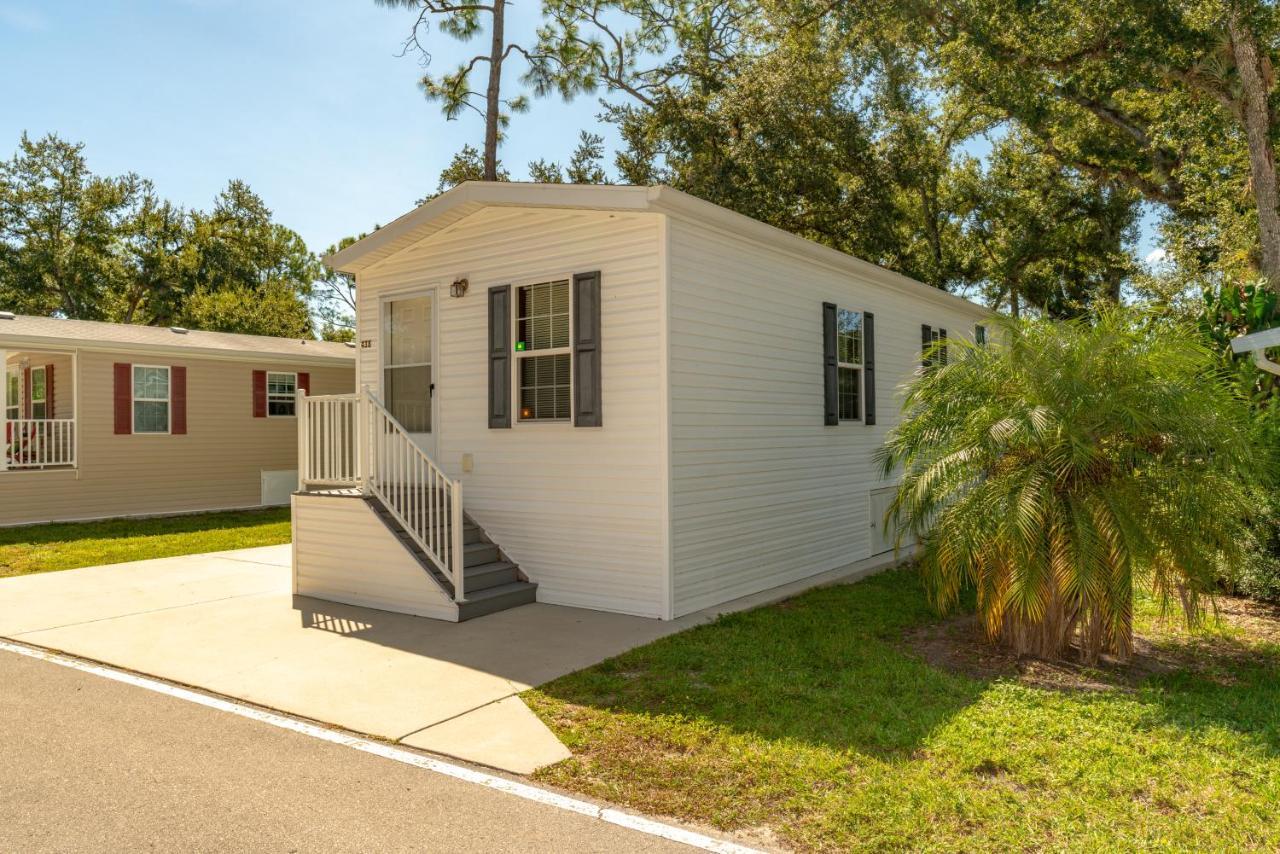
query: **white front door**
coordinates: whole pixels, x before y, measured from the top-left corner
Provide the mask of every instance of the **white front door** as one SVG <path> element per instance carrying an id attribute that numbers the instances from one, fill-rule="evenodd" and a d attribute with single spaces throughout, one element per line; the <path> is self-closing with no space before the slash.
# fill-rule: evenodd
<path id="1" fill-rule="evenodd" d="M 386 297 L 381 302 L 383 343 L 382 354 L 381 396 L 386 407 L 427 454 L 435 458 L 435 427 L 437 416 L 435 405 L 435 342 L 434 291 L 427 291 Z"/>

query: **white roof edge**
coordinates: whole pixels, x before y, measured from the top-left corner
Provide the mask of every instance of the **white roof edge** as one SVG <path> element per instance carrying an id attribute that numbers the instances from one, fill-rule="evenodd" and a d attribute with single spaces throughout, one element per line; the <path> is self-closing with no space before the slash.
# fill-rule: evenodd
<path id="1" fill-rule="evenodd" d="M 519 182 L 485 182 L 467 181 L 404 214 L 355 243 L 322 259 L 325 264 L 340 272 L 355 273 L 381 259 L 377 257 L 362 261 L 418 228 L 454 208 L 471 203 L 496 206 L 558 207 L 567 208 L 600 208 L 614 210 L 647 210 L 650 187 L 641 186 L 546 184 Z"/>
<path id="2" fill-rule="evenodd" d="M 991 316 L 993 311 L 969 300 L 856 257 L 664 185 L 640 186 L 549 184 L 505 182 L 465 182 L 400 217 L 352 245 L 323 259 L 331 268 L 353 274 L 383 259 L 378 253 L 425 224 L 459 206 L 474 203 L 482 205 L 573 208 L 667 213 L 745 234 L 764 243 L 810 257 L 831 266 L 869 279 L 881 285 L 901 290 L 981 316 Z"/>
<path id="3" fill-rule="evenodd" d="M 787 250 L 809 255 L 819 262 L 862 276 L 887 287 L 902 290 L 982 316 L 994 315 L 992 310 L 972 301 L 857 257 L 663 185 L 651 187 L 651 195 L 657 207 L 699 222 L 719 225 L 731 231 L 743 232 L 760 241 Z"/>
<path id="4" fill-rule="evenodd" d="M 72 336 L 8 335 L 0 334 L 0 350 L 24 349 L 41 350 L 67 350 L 101 352 L 164 354 L 225 361 L 250 362 L 276 361 L 282 363 L 325 366 L 353 364 L 357 357 L 354 349 L 349 357 L 319 354 L 293 354 L 275 351 L 237 351 L 224 349 L 187 346 L 170 346 L 153 344 L 85 339 Z"/>
<path id="5" fill-rule="evenodd" d="M 1232 351 L 1236 353 L 1244 353 L 1267 348 L 1280 346 L 1280 327 L 1244 335 L 1231 340 Z"/>

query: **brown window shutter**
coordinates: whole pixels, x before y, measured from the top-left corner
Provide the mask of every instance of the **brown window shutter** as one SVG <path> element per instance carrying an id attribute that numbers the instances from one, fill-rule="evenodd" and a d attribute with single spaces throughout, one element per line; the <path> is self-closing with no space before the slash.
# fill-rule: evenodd
<path id="1" fill-rule="evenodd" d="M 45 392 L 46 408 L 46 419 L 55 419 L 55 403 L 54 364 L 49 364 L 45 366 L 46 388 Z"/>
<path id="2" fill-rule="evenodd" d="M 32 395 L 32 373 L 30 367 L 25 367 L 23 374 L 22 418 L 31 419 L 33 414 Z"/>
<path id="3" fill-rule="evenodd" d="M 922 355 L 921 366 L 924 368 L 929 368 L 932 362 L 927 353 L 932 344 L 932 330 L 930 326 L 926 324 L 922 324 L 921 328 L 922 350 Z"/>
<path id="4" fill-rule="evenodd" d="M 114 363 L 114 387 L 113 391 L 114 403 L 114 434 L 119 435 L 127 435 L 132 433 L 132 365 L 127 363 Z"/>
<path id="5" fill-rule="evenodd" d="M 297 375 L 297 388 L 309 396 L 311 392 L 310 377 L 309 372 L 299 372 Z"/>
<path id="6" fill-rule="evenodd" d="M 171 387 L 171 433 L 175 435 L 185 435 L 187 431 L 187 370 L 185 366 L 172 366 L 170 379 Z"/>
<path id="7" fill-rule="evenodd" d="M 265 418 L 267 414 L 267 393 L 266 382 L 267 372 L 263 370 L 254 370 L 252 380 L 253 418 Z"/>

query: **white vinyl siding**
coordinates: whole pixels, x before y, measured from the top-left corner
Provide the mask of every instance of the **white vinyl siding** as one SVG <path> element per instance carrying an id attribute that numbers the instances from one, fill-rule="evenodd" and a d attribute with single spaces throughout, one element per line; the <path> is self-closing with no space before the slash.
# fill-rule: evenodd
<path id="1" fill-rule="evenodd" d="M 801 256 L 760 245 L 741 236 L 673 217 L 670 227 L 671 534 L 675 616 L 841 567 L 871 555 L 869 491 L 883 485 L 872 456 L 900 415 L 898 389 L 919 367 L 922 317 L 951 330 L 971 329 L 983 311 L 880 284 Z M 836 430 L 824 427 L 822 303 L 875 314 L 877 424 L 849 423 Z"/>
<path id="2" fill-rule="evenodd" d="M 359 380 L 379 390 L 381 381 L 379 302 L 390 295 L 438 286 L 435 459 L 450 476 L 462 478 L 466 510 L 537 584 L 539 601 L 657 617 L 665 614 L 667 590 L 666 534 L 665 375 L 663 368 L 660 215 L 495 207 L 481 209 L 359 273 L 359 338 L 371 345 L 359 350 Z M 601 270 L 603 428 L 577 429 L 568 420 L 534 426 L 514 419 L 511 429 L 488 428 L 487 304 L 490 287 L 512 285 L 513 319 L 516 287 Z M 466 277 L 471 287 L 462 298 L 448 297 L 448 282 Z M 521 384 L 512 358 L 513 396 Z M 462 472 L 462 456 L 471 455 L 473 470 Z"/>

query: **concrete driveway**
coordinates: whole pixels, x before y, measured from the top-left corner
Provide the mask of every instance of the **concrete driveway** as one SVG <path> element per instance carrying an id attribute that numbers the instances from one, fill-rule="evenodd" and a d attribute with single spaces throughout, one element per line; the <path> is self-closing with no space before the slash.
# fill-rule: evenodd
<path id="1" fill-rule="evenodd" d="M 455 624 L 292 595 L 290 546 L 284 545 L 61 571 L 0 580 L 0 636 L 140 672 L 377 737 L 517 773 L 527 773 L 571 755 L 516 695 L 527 689 L 727 612 L 775 601 L 816 584 L 853 580 L 894 562 L 891 556 L 865 561 L 675 620 L 662 621 L 538 603 Z"/>
<path id="2" fill-rule="evenodd" d="M 519 692 L 682 628 L 697 619 L 666 622 L 542 604 L 530 605 L 458 624 L 454 624 L 295 596 L 291 593 L 290 553 L 287 545 L 37 574 L 0 581 L 0 636 L 104 662 L 412 746 L 523 774 L 570 754 L 516 696 Z"/>

